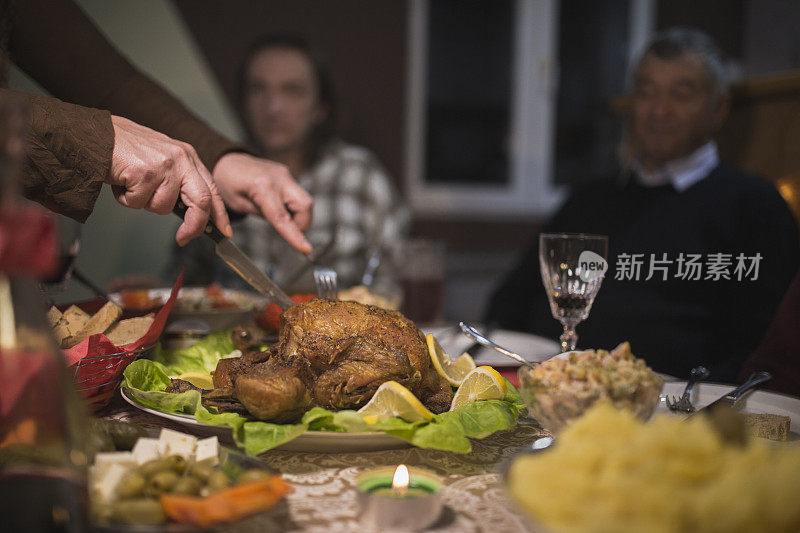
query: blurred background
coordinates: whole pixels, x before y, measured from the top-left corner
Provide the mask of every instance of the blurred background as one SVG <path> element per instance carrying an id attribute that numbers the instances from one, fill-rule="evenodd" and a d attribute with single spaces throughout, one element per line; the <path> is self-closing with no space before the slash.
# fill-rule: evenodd
<path id="1" fill-rule="evenodd" d="M 800 0 L 376 0 L 275 0 L 256 2 L 244 0 L 145 0 L 131 1 L 77 0 L 79 4 L 120 51 L 224 135 L 243 141 L 243 131 L 234 109 L 236 73 L 247 48 L 262 35 L 275 31 L 300 34 L 326 55 L 341 104 L 340 130 L 344 139 L 375 151 L 412 210 L 412 235 L 444 241 L 448 250 L 444 316 L 468 320 L 480 317 L 489 292 L 573 183 L 614 173 L 617 146 L 624 123 L 626 76 L 630 64 L 655 30 L 675 25 L 690 25 L 708 32 L 730 57 L 729 69 L 736 80 L 733 113 L 719 139 L 722 157 L 777 181 L 799 174 L 800 156 L 790 145 L 800 134 L 800 73 L 800 37 L 795 26 L 800 17 Z M 119 208 L 106 187 L 84 229 L 78 267 L 101 286 L 116 276 L 141 273 L 163 275 L 179 219 Z M 45 93 L 19 70 L 12 70 L 11 89 Z M 93 295 L 73 282 L 59 300 L 87 299 Z M 757 126 L 762 122 L 772 125 L 767 132 Z"/>

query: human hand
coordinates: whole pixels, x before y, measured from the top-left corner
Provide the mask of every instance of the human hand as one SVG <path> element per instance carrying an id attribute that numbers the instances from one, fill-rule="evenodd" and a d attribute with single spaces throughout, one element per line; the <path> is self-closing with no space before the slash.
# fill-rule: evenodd
<path id="1" fill-rule="evenodd" d="M 124 206 L 135 209 L 144 209 L 160 214 L 170 214 L 179 196 L 188 207 L 184 220 L 176 234 L 176 241 L 182 246 L 203 233 L 210 214 L 213 221 L 223 234 L 230 238 L 233 234 L 224 204 L 210 173 L 202 163 L 191 145 L 174 139 L 124 118 L 112 115 L 115 138 L 111 166 L 106 182 L 110 184 L 116 200 Z"/>
<path id="2" fill-rule="evenodd" d="M 297 184 L 284 165 L 242 153 L 227 153 L 219 160 L 213 170 L 213 177 L 226 204 L 231 208 L 237 211 L 261 216 L 267 219 L 289 244 L 304 254 L 309 254 L 313 248 L 302 232 L 307 229 L 311 221 L 311 212 L 313 201 L 310 195 Z"/>

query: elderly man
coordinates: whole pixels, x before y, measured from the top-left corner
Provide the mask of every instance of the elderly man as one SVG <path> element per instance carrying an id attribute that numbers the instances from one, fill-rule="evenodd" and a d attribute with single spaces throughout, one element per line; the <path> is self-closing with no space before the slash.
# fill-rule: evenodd
<path id="1" fill-rule="evenodd" d="M 729 102 L 724 65 L 715 43 L 699 31 L 676 27 L 656 36 L 635 67 L 630 131 L 623 171 L 617 180 L 592 184 L 575 191 L 542 231 L 595 233 L 609 236 L 609 268 L 588 320 L 578 326 L 579 346 L 607 349 L 624 340 L 657 371 L 683 377 L 698 363 L 710 368 L 714 380 L 733 381 L 744 359 L 756 347 L 800 262 L 797 227 L 787 206 L 770 183 L 720 163 L 712 136 L 726 118 Z M 486 319 L 503 327 L 557 337 L 560 327 L 552 317 L 539 274 L 538 243 L 534 243 L 492 296 Z"/>

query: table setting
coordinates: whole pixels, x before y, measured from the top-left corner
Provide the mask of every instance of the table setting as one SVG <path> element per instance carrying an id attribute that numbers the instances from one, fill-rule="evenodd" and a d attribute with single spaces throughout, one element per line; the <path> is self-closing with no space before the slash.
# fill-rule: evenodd
<path id="1" fill-rule="evenodd" d="M 607 520 L 634 531 L 655 516 L 685 530 L 728 508 L 712 499 L 716 490 L 726 494 L 732 482 L 722 465 L 691 477 L 679 472 L 696 466 L 698 459 L 683 443 L 696 440 L 702 452 L 731 462 L 739 483 L 746 483 L 748 462 L 757 461 L 765 473 L 800 470 L 800 399 L 755 389 L 772 376 L 758 372 L 743 386 L 715 383 L 702 366 L 692 371 L 688 381 L 653 372 L 626 341 L 611 350 L 578 348 L 577 325 L 587 318 L 606 271 L 607 240 L 601 236 L 559 234 L 541 236 L 542 276 L 554 316 L 565 328 L 559 341 L 479 324 L 457 323 L 419 326 L 395 310 L 331 297 L 330 275 L 320 286 L 326 297 L 287 295 L 262 273 L 254 274 L 240 252 L 233 253 L 245 279 L 261 292 L 243 299 L 217 288 L 183 288 L 180 277 L 172 289 L 114 295 L 123 315 L 135 301 L 152 322 L 122 347 L 148 349 L 107 370 L 113 393 L 89 404 L 95 418 L 130 437 L 84 454 L 90 521 L 97 531 L 226 531 L 592 531 L 591 520 Z M 688 479 L 703 479 L 697 494 L 704 507 L 678 519 L 673 505 L 651 505 L 647 499 L 684 486 Z M 91 347 L 108 351 L 110 324 L 64 352 L 70 361 L 92 360 Z M 795 524 L 792 512 L 761 513 L 741 515 L 741 523 Z M 195 319 L 205 320 L 206 328 L 186 342 L 169 344 L 170 332 Z M 655 478 L 620 474 L 620 460 L 648 466 L 655 460 L 663 471 Z M 645 495 L 634 509 L 652 508 L 652 513 L 622 511 L 620 493 L 632 491 Z M 607 471 L 611 485 L 596 491 L 588 461 Z M 4 442 L 23 445 L 31 439 L 22 420 Z M 798 484 L 784 476 L 779 483 L 788 499 Z M 613 450 L 629 443 L 634 451 L 630 459 L 618 458 Z M 104 305 L 86 319 L 88 324 L 102 319 Z M 667 450 L 652 444 L 674 440 Z M 18 399 L 3 397 L 3 403 L 13 405 Z M 547 492 L 548 483 L 561 489 Z"/>

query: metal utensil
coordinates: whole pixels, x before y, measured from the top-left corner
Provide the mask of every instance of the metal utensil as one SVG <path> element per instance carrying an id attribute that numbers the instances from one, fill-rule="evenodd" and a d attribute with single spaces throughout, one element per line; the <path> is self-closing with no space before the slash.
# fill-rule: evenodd
<path id="1" fill-rule="evenodd" d="M 369 288 L 374 281 L 374 275 L 381 261 L 381 253 L 380 248 L 372 252 L 369 256 L 365 270 L 362 276 L 361 283 L 365 287 Z"/>
<path id="2" fill-rule="evenodd" d="M 310 256 L 306 257 L 306 262 L 301 265 L 292 275 L 288 280 L 284 281 L 284 286 L 291 287 L 305 275 L 308 270 L 317 265 L 318 265 L 320 260 L 330 253 L 336 243 L 335 234 L 334 233 L 324 247 L 314 253 Z"/>
<path id="3" fill-rule="evenodd" d="M 314 280 L 317 287 L 317 293 L 320 298 L 331 299 L 338 299 L 338 276 L 336 271 L 329 267 L 321 265 L 315 265 L 313 273 Z"/>
<path id="4" fill-rule="evenodd" d="M 707 410 L 712 410 L 723 405 L 730 407 L 734 407 L 743 396 L 760 384 L 771 379 L 772 376 L 769 372 L 763 371 L 752 373 L 744 383 L 712 403 L 696 412 L 697 413 Z"/>
<path id="5" fill-rule="evenodd" d="M 699 366 L 691 369 L 689 379 L 681 396 L 677 397 L 674 396 L 665 398 L 667 406 L 672 412 L 680 412 L 691 413 L 695 411 L 695 408 L 691 401 L 691 395 L 694 385 L 699 381 L 706 379 L 710 373 L 704 366 Z"/>
<path id="6" fill-rule="evenodd" d="M 483 346 L 480 342 L 475 342 L 461 352 L 463 353 L 474 354 L 479 349 Z M 484 337 L 487 338 L 495 332 L 499 328 L 494 324 L 488 324 L 483 334 Z"/>
<path id="7" fill-rule="evenodd" d="M 97 285 L 77 268 L 73 268 L 72 273 L 72 277 L 96 294 L 95 295 L 107 301 L 111 300 L 108 293 Z"/>
<path id="8" fill-rule="evenodd" d="M 243 279 L 259 292 L 263 294 L 272 301 L 285 309 L 295 304 L 287 294 L 271 279 L 256 266 L 249 257 L 244 254 L 237 245 L 223 235 L 209 220 L 204 231 L 205 234 L 216 242 L 215 252 L 218 256 Z M 183 219 L 188 208 L 179 198 L 172 210 Z"/>
<path id="9" fill-rule="evenodd" d="M 535 365 L 525 359 L 521 356 L 495 343 L 487 338 L 480 332 L 473 327 L 462 322 L 459 322 L 459 327 L 463 333 L 477 342 L 482 345 L 493 349 L 519 362 L 532 368 L 535 368 Z"/>

